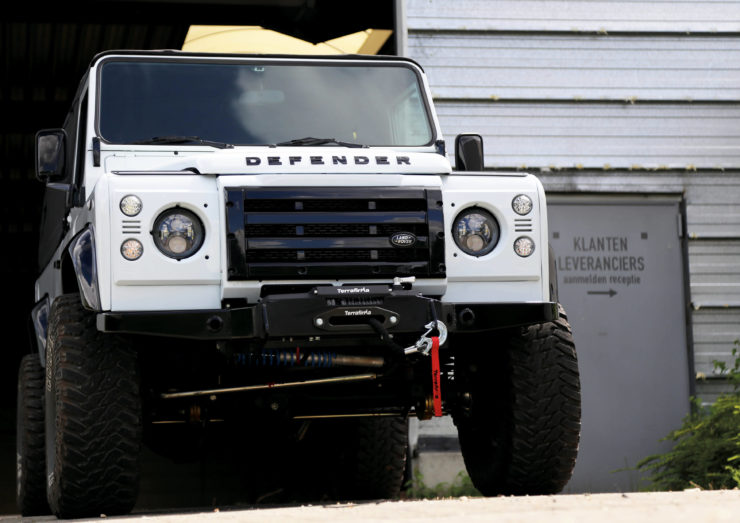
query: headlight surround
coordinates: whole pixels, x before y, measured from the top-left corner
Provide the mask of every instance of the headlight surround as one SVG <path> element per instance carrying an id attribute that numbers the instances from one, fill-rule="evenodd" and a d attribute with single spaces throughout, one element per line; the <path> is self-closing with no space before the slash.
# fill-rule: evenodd
<path id="1" fill-rule="evenodd" d="M 179 260 L 190 257 L 198 251 L 203 244 L 205 236 L 205 230 L 201 221 L 195 213 L 179 207 L 175 207 L 164 211 L 158 216 L 154 223 L 152 234 L 156 248 L 166 256 Z"/>
<path id="2" fill-rule="evenodd" d="M 491 213 L 479 207 L 471 207 L 460 212 L 454 220 L 452 234 L 456 244 L 462 251 L 469 255 L 478 257 L 483 256 L 491 252 L 496 246 L 500 238 L 500 227 L 497 221 Z"/>

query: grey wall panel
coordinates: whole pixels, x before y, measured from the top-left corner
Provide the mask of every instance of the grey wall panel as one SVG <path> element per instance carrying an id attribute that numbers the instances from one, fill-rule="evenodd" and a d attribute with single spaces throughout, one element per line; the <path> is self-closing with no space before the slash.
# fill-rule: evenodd
<path id="1" fill-rule="evenodd" d="M 729 37 L 693 38 L 685 35 L 667 36 L 642 35 L 626 36 L 549 35 L 457 33 L 439 33 L 426 32 L 410 34 L 408 42 L 408 55 L 422 64 L 429 78 L 434 98 L 459 99 L 519 99 L 564 100 L 584 99 L 597 100 L 740 100 L 740 39 Z"/>
<path id="2" fill-rule="evenodd" d="M 720 395 L 732 392 L 732 386 L 723 379 L 701 379 L 696 381 L 696 391 L 695 396 L 700 399 L 703 405 L 709 405 L 715 402 Z"/>
<path id="3" fill-rule="evenodd" d="M 728 238 L 740 236 L 740 212 L 739 203 L 740 191 L 738 187 L 729 189 L 728 194 L 710 204 L 693 204 L 689 203 L 687 212 L 689 233 L 693 239 Z M 731 195 L 735 195 L 735 200 L 731 201 Z"/>
<path id="4" fill-rule="evenodd" d="M 486 166 L 492 168 L 600 168 L 663 169 L 667 168 L 690 169 L 719 169 L 740 166 L 740 105 L 686 104 L 576 104 L 465 102 L 454 101 L 436 104 L 443 132 L 450 142 L 459 132 L 479 132 L 485 139 Z"/>
<path id="5" fill-rule="evenodd" d="M 714 370 L 713 360 L 723 361 L 730 366 L 734 363 L 731 353 L 734 346 L 734 340 L 740 339 L 740 309 L 700 309 L 693 312 L 692 318 L 694 341 L 695 369 L 697 373 L 701 373 L 708 377 L 719 376 Z"/>
<path id="6" fill-rule="evenodd" d="M 544 0 L 406 0 L 409 30 L 432 29 L 443 30 L 494 31 L 568 31 L 615 32 L 740 32 L 740 3 L 736 0 L 699 1 L 665 0 L 570 0 L 566 1 Z"/>
<path id="7" fill-rule="evenodd" d="M 737 332 L 740 337 L 740 240 L 721 240 L 717 241 L 693 241 L 689 243 L 689 263 L 691 278 L 691 301 L 694 307 L 715 306 L 713 307 L 732 306 L 739 308 L 735 313 L 737 321 Z"/>
<path id="8" fill-rule="evenodd" d="M 539 175 L 546 189 L 551 192 L 567 193 L 571 192 L 644 193 L 662 193 L 683 194 L 687 204 L 687 237 L 699 240 L 740 237 L 740 171 L 718 172 L 695 172 L 691 171 L 669 172 L 623 171 L 606 172 L 581 171 L 543 173 Z"/>
<path id="9" fill-rule="evenodd" d="M 691 311 L 695 370 L 710 375 L 715 358 L 730 362 L 734 339 L 740 337 L 740 136 L 740 0 L 405 0 L 408 31 L 408 55 L 418 60 L 427 71 L 449 149 L 456 133 L 479 132 L 484 136 L 487 168 L 538 169 L 546 190 L 571 196 L 575 193 L 674 195 L 685 199 L 690 297 L 686 297 L 696 308 Z M 724 379 L 697 380 L 696 393 L 706 404 L 730 389 Z M 680 321 L 666 328 L 685 329 Z"/>

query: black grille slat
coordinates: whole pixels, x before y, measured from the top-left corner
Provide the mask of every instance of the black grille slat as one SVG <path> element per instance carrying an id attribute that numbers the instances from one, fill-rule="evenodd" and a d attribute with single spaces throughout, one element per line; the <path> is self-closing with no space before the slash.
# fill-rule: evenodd
<path id="1" fill-rule="evenodd" d="M 345 262 L 339 267 L 326 263 L 320 263 L 304 264 L 297 267 L 296 264 L 260 263 L 253 263 L 249 265 L 249 271 L 250 277 L 260 279 L 336 278 L 355 278 L 360 277 L 373 278 L 403 276 L 409 276 L 428 277 L 428 264 L 424 262 L 392 263 L 383 263 L 375 262 L 371 264 L 364 262 Z"/>
<path id="2" fill-rule="evenodd" d="M 377 257 L 373 258 L 372 250 L 368 249 L 315 249 L 302 251 L 304 256 L 303 260 L 299 260 L 297 251 L 286 249 L 276 249 L 264 250 L 248 249 L 247 254 L 247 262 L 263 263 L 267 262 L 286 263 L 302 261 L 309 263 L 318 261 L 347 262 L 363 261 L 368 262 L 376 261 L 403 262 L 417 261 L 425 256 L 426 252 L 413 249 L 385 250 L 377 250 Z"/>
<path id="3" fill-rule="evenodd" d="M 246 226 L 246 236 L 250 238 L 261 237 L 294 237 L 298 235 L 308 237 L 341 237 L 345 236 L 368 237 L 379 236 L 388 237 L 395 233 L 404 232 L 411 233 L 417 236 L 424 236 L 427 232 L 427 224 L 383 224 L 379 225 L 371 224 L 359 224 L 338 223 L 334 224 L 314 224 L 304 225 L 302 234 L 297 234 L 296 225 L 283 224 L 273 225 L 263 224 Z M 375 226 L 374 232 L 370 232 L 370 226 Z"/>
<path id="4" fill-rule="evenodd" d="M 388 249 L 399 252 L 412 249 L 393 247 L 388 237 L 306 237 L 300 236 L 288 238 L 247 238 L 247 251 L 266 249 L 304 250 L 313 249 L 331 249 L 335 250 L 348 249 Z M 418 236 L 413 250 L 427 249 L 427 237 Z"/>
<path id="5" fill-rule="evenodd" d="M 245 209 L 252 212 L 292 212 L 297 210 L 305 212 L 329 212 L 333 213 L 348 212 L 361 212 L 369 210 L 376 210 L 381 212 L 426 211 L 426 202 L 422 199 L 376 199 L 372 198 L 366 199 L 292 199 L 288 200 L 282 199 L 249 199 L 245 200 Z"/>
<path id="6" fill-rule="evenodd" d="M 230 280 L 261 279 L 290 279 L 359 276 L 374 277 L 394 275 L 402 276 L 437 277 L 444 276 L 444 228 L 441 207 L 441 191 L 434 189 L 404 188 L 269 188 L 226 188 L 228 234 L 227 243 Z M 390 240 L 395 233 L 408 233 L 417 237 L 413 246 L 395 246 Z"/>
<path id="7" fill-rule="evenodd" d="M 280 212 L 255 212 L 247 206 L 245 216 L 246 224 L 321 224 L 344 223 L 375 224 L 392 224 L 403 223 L 418 224 L 426 222 L 426 214 L 422 211 L 375 211 L 353 212 L 312 212 L 302 211 Z"/>

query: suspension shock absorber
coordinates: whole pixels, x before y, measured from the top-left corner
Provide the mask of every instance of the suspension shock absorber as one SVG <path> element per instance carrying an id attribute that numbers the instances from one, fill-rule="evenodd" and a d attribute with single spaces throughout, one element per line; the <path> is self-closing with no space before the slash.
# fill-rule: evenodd
<path id="1" fill-rule="evenodd" d="M 326 368 L 345 366 L 358 367 L 382 367 L 385 362 L 384 358 L 376 356 L 346 355 L 323 351 L 303 352 L 297 346 L 295 350 L 287 349 L 264 349 L 255 353 L 243 353 L 235 354 L 235 360 L 237 364 L 256 367 L 293 367 Z"/>

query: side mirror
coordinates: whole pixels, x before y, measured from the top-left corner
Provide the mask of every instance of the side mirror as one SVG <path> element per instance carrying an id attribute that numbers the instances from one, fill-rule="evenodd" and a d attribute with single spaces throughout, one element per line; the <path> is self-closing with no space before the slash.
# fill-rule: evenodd
<path id="1" fill-rule="evenodd" d="M 35 157 L 36 161 L 36 175 L 39 180 L 43 182 L 52 179 L 58 179 L 64 177 L 65 164 L 66 132 L 62 129 L 49 129 L 40 131 L 36 135 Z"/>
<path id="2" fill-rule="evenodd" d="M 459 171 L 482 171 L 484 167 L 483 142 L 482 137 L 477 134 L 465 133 L 457 136 L 455 140 L 455 155 L 456 169 Z"/>

